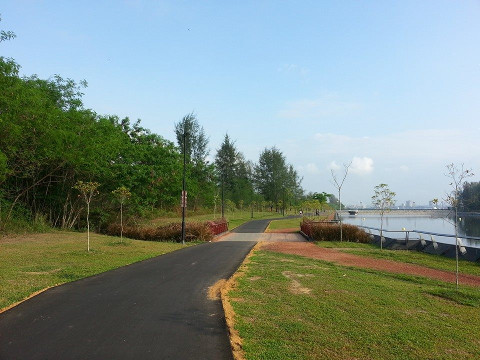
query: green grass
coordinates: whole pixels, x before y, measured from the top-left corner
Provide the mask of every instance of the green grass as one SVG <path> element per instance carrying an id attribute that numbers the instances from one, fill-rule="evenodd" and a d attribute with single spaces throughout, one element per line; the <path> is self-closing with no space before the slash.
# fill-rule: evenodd
<path id="1" fill-rule="evenodd" d="M 300 222 L 303 220 L 300 218 L 295 218 L 291 219 L 273 220 L 272 220 L 269 225 L 266 231 L 273 230 L 293 229 L 294 227 L 298 232 L 300 229 Z"/>
<path id="2" fill-rule="evenodd" d="M 229 293 L 236 315 L 236 328 L 243 339 L 247 359 L 455 359 L 478 359 L 480 355 L 480 293 L 477 289 L 463 288 L 457 293 L 453 285 L 424 278 L 344 267 L 313 259 L 264 251 L 258 251 L 251 259 L 244 275 L 239 278 L 238 287 Z M 309 289 L 310 293 L 300 293 L 299 288 Z"/>
<path id="3" fill-rule="evenodd" d="M 226 212 L 225 217 L 229 224 L 229 231 L 240 225 L 251 220 L 264 219 L 280 217 L 281 215 L 275 212 L 254 212 L 254 216 L 253 219 L 251 217 L 251 211 L 243 210 L 238 210 L 234 212 Z M 198 215 L 187 213 L 186 218 L 186 222 L 193 221 L 207 221 L 221 218 L 221 214 L 218 210 L 217 213 L 204 214 Z M 152 224 L 158 226 L 163 225 L 174 222 L 181 222 L 181 216 L 168 216 L 164 217 L 161 217 L 148 221 L 148 224 Z"/>
<path id="4" fill-rule="evenodd" d="M 100 235 L 91 234 L 91 252 L 87 252 L 86 233 L 62 232 L 53 232 L 51 233 L 4 237 L 0 239 L 0 309 L 15 303 L 44 288 L 72 281 L 136 262 L 182 248 L 182 244 L 151 242 L 125 239 L 121 243 L 119 238 Z"/>

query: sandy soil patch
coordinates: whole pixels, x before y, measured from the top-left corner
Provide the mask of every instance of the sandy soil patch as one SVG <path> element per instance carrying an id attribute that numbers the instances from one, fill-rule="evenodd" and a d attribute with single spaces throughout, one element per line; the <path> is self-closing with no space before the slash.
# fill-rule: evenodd
<path id="1" fill-rule="evenodd" d="M 262 249 L 274 251 L 289 254 L 293 254 L 322 260 L 336 263 L 340 265 L 352 266 L 371 269 L 388 272 L 420 276 L 447 282 L 455 283 L 455 273 L 447 271 L 433 269 L 423 266 L 394 261 L 381 259 L 369 258 L 343 252 L 335 249 L 327 248 L 321 248 L 312 243 L 302 242 L 271 242 L 267 243 L 262 243 Z M 459 280 L 460 284 L 480 287 L 480 276 L 464 274 L 459 274 Z"/>
<path id="2" fill-rule="evenodd" d="M 289 271 L 284 271 L 283 270 L 282 275 L 287 278 L 291 281 L 290 288 L 289 287 L 290 292 L 297 295 L 300 294 L 308 294 L 312 291 L 311 290 L 310 288 L 303 287 L 299 281 L 294 278 L 299 277 L 304 277 L 304 275 L 300 274 L 296 274 Z"/>
<path id="3" fill-rule="evenodd" d="M 266 233 L 295 233 L 299 232 L 299 227 L 294 227 L 296 228 L 289 228 L 273 230 L 267 228 Z"/>

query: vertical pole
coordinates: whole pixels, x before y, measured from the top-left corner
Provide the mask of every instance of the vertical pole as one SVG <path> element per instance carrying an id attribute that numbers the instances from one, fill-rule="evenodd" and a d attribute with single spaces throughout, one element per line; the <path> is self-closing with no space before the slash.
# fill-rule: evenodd
<path id="1" fill-rule="evenodd" d="M 341 189 L 339 186 L 339 192 L 338 190 L 339 196 L 339 212 L 340 230 L 340 240 L 342 243 L 343 239 L 343 234 L 341 212 Z"/>
<path id="2" fill-rule="evenodd" d="M 221 208 L 222 218 L 223 220 L 225 216 L 224 215 L 224 173 L 223 167 L 222 165 L 221 172 L 222 170 L 221 179 L 221 201 L 222 203 Z"/>
<path id="3" fill-rule="evenodd" d="M 123 244 L 123 200 L 121 200 L 121 241 Z"/>
<path id="4" fill-rule="evenodd" d="M 87 250 L 89 253 L 90 249 L 90 230 L 89 221 L 89 217 L 90 205 L 89 207 L 90 202 L 87 202 Z"/>
<path id="5" fill-rule="evenodd" d="M 457 197 L 457 193 L 456 191 L 455 198 L 455 246 L 456 266 L 456 290 L 458 290 L 459 282 L 459 263 L 458 250 L 459 246 L 458 241 L 458 227 L 457 229 L 458 223 L 458 208 Z"/>
<path id="6" fill-rule="evenodd" d="M 183 142 L 183 173 L 182 194 L 182 244 L 185 245 L 185 220 L 186 200 L 185 192 L 186 188 L 186 140 L 185 125 L 184 123 Z"/>

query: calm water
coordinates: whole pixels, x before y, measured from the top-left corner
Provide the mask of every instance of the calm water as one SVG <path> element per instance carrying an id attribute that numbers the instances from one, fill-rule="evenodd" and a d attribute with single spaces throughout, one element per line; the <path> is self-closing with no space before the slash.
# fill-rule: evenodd
<path id="1" fill-rule="evenodd" d="M 419 216 L 415 215 L 411 216 L 399 215 L 385 215 L 384 218 L 383 228 L 386 230 L 402 230 L 403 227 L 407 230 L 415 230 L 455 235 L 455 229 L 453 223 L 453 219 L 449 219 L 429 216 Z M 480 237 L 480 217 L 464 217 L 459 223 L 459 233 L 460 237 L 469 236 Z M 364 215 L 360 214 L 354 216 L 350 215 L 346 215 L 342 216 L 342 222 L 357 225 L 361 225 L 369 227 L 380 228 L 380 215 Z M 480 248 L 480 240 L 461 239 L 464 245 Z M 454 238 L 443 237 L 439 236 L 434 236 L 436 241 L 444 243 L 455 244 Z M 405 233 L 387 233 L 385 236 L 405 239 Z M 410 233 L 410 239 L 418 238 L 418 233 Z M 426 240 L 430 240 L 430 235 L 422 235 Z M 374 234 L 379 233 L 372 230 Z"/>

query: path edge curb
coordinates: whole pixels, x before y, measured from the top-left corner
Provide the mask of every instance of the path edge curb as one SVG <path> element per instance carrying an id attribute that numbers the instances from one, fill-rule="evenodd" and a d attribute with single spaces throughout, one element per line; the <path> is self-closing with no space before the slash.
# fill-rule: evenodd
<path id="1" fill-rule="evenodd" d="M 257 242 L 244 259 L 236 271 L 226 282 L 220 290 L 220 295 L 224 312 L 232 352 L 234 360 L 245 360 L 245 353 L 244 355 L 242 340 L 234 326 L 235 324 L 235 313 L 230 301 L 229 292 L 237 287 L 237 280 L 240 276 L 244 275 L 251 256 L 258 250 L 261 248 L 261 242 Z"/>

